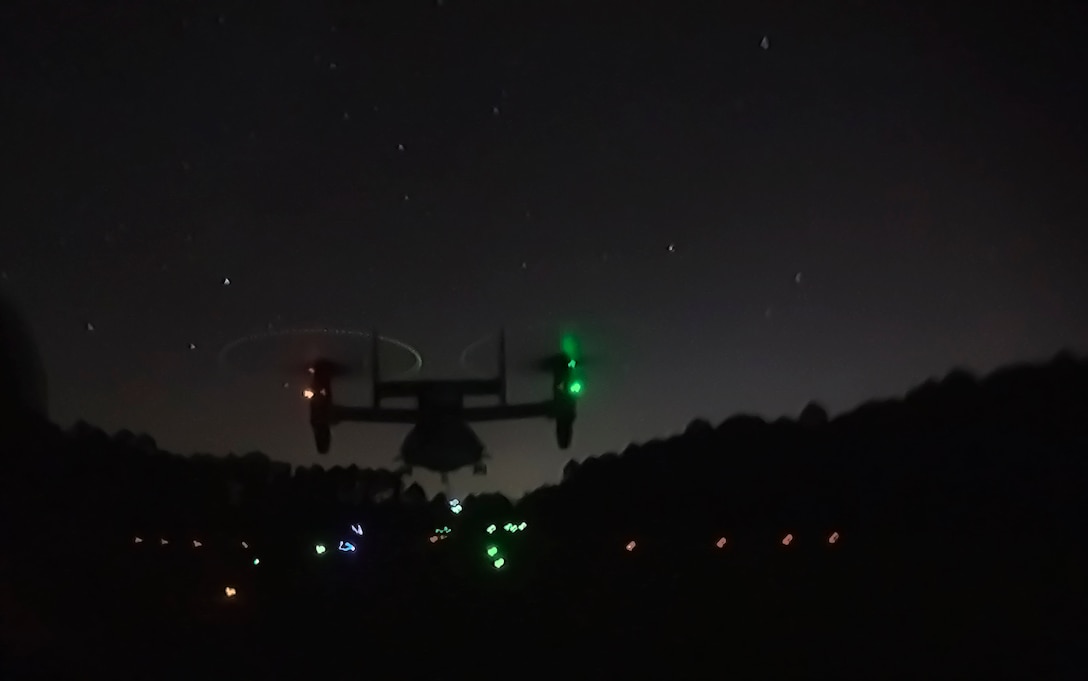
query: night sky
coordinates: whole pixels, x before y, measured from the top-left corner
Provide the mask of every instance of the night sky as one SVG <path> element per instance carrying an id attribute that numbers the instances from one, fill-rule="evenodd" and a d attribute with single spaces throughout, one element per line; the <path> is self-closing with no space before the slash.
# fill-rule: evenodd
<path id="1" fill-rule="evenodd" d="M 82 418 L 107 430 L 147 431 L 172 452 L 256 450 L 290 462 L 390 466 L 405 427 L 341 425 L 327 459 L 315 454 L 299 377 L 236 371 L 218 361 L 223 346 L 253 333 L 322 327 L 358 332 L 373 328 L 419 348 L 427 377 L 457 377 L 464 346 L 506 323 L 512 363 L 556 346 L 561 329 L 575 328 L 601 363 L 589 376 L 571 453 L 557 451 L 551 423 L 531 421 L 478 428 L 493 455 L 488 478 L 454 475 L 454 493 L 496 488 L 513 494 L 558 479 L 563 462 L 681 430 L 696 416 L 717 422 L 738 412 L 794 416 L 812 398 L 838 413 L 871 398 L 894 395 L 958 365 L 982 372 L 1012 361 L 1044 359 L 1063 348 L 1088 351 L 1088 246 L 1084 75 L 1086 14 L 1071 3 L 826 2 L 652 2 L 425 0 L 237 2 L 10 1 L 0 11 L 1 166 L 0 288 L 29 318 L 48 369 L 51 416 L 63 426 Z M 510 386 L 515 400 L 546 398 L 549 380 L 517 373 Z M 234 364 L 286 353 L 263 342 L 238 345 Z M 366 403 L 366 381 L 336 386 L 338 397 Z M 486 343 L 475 362 L 488 368 Z"/>

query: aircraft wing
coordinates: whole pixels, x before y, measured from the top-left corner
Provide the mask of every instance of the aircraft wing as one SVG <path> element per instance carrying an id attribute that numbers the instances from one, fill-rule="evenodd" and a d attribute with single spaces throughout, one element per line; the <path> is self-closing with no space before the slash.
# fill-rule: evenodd
<path id="1" fill-rule="evenodd" d="M 465 422 L 473 422 L 550 417 L 555 413 L 552 401 L 545 402 L 464 408 L 458 414 Z M 330 423 L 336 423 L 346 421 L 386 423 L 418 423 L 421 417 L 419 410 L 414 408 L 378 408 L 333 406 L 330 410 Z"/>
<path id="2" fill-rule="evenodd" d="M 335 423 L 346 421 L 388 423 L 405 423 L 414 424 L 420 420 L 420 414 L 418 410 L 413 408 L 378 408 L 333 406 L 330 410 L 330 422 Z"/>
<path id="3" fill-rule="evenodd" d="M 547 417 L 553 416 L 554 410 L 552 401 L 541 402 L 507 405 L 476 407 L 466 407 L 461 412 L 461 417 L 468 422 L 473 422 Z"/>

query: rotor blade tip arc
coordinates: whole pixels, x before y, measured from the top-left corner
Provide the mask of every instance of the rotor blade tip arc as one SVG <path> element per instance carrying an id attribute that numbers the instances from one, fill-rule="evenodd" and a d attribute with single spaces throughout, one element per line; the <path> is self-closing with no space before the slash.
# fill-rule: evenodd
<path id="1" fill-rule="evenodd" d="M 240 347 L 250 343 L 280 339 L 289 336 L 331 336 L 365 338 L 373 336 L 373 332 L 317 326 L 301 328 L 271 329 L 237 338 L 224 345 L 217 355 L 218 364 L 223 369 L 237 372 L 250 373 L 270 370 L 275 372 L 295 374 L 310 368 L 316 360 L 326 358 L 321 350 L 314 348 L 302 353 L 295 351 L 287 353 L 295 357 L 266 364 L 262 363 L 262 367 L 245 369 L 232 362 L 231 355 Z M 394 345 L 412 355 L 411 366 L 397 373 L 397 377 L 402 377 L 418 373 L 422 367 L 422 356 L 413 346 L 391 337 L 377 336 L 380 340 Z M 365 370 L 367 362 L 364 353 L 358 367 L 342 365 L 336 374 L 355 373 Z M 333 355 L 344 355 L 344 352 L 333 351 Z"/>

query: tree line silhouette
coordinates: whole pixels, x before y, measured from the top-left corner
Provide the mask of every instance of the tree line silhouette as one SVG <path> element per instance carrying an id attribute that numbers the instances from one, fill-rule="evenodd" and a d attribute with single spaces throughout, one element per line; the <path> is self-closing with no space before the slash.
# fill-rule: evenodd
<path id="1" fill-rule="evenodd" d="M 19 593 L 40 594 L 33 607 L 54 631 L 25 660 L 58 664 L 79 649 L 79 665 L 118 665 L 123 641 L 164 654 L 171 640 L 230 659 L 281 673 L 315 664 L 338 679 L 359 671 L 310 657 L 312 650 L 341 650 L 362 635 L 372 660 L 410 653 L 418 661 L 471 655 L 484 639 L 496 646 L 588 646 L 585 657 L 607 665 L 639 664 L 621 650 L 660 651 L 678 669 L 706 669 L 723 649 L 766 672 L 801 678 L 819 660 L 822 678 L 927 675 L 954 679 L 953 669 L 1030 672 L 1052 664 L 1068 633 L 1084 625 L 1083 490 L 1088 477 L 1088 362 L 1064 352 L 1043 365 L 1014 365 L 978 379 L 962 369 L 923 384 L 900 399 L 871 402 L 834 419 L 814 403 L 793 420 L 737 415 L 717 425 L 696 420 L 681 434 L 565 465 L 561 481 L 514 500 L 493 493 L 462 499 L 463 513 L 454 516 L 443 494 L 432 498 L 387 469 L 291 467 L 255 451 L 241 456 L 179 455 L 160 451 L 152 437 L 124 431 L 111 435 L 83 422 L 65 430 L 29 414 L 4 437 L 5 581 Z M 348 539 L 353 522 L 366 527 L 355 554 L 314 556 L 314 541 Z M 482 527 L 525 521 L 525 533 L 491 538 Z M 483 554 L 488 542 L 500 542 L 506 562 L 500 571 Z M 849 641 L 855 648 L 837 659 L 820 652 Z M 448 541 L 427 541 L 442 524 L 452 528 Z M 224 585 L 239 590 L 231 604 L 224 604 Z M 61 639 L 68 655 L 45 655 Z M 57 622 L 81 622 L 62 636 Z M 278 641 L 277 656 L 259 652 Z"/>

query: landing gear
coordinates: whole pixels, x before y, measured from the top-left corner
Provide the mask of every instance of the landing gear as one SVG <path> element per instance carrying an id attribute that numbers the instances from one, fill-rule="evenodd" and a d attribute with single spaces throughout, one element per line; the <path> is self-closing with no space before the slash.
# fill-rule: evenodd
<path id="1" fill-rule="evenodd" d="M 441 473 L 440 477 L 442 484 L 448 486 L 449 482 L 448 475 L 449 474 L 445 472 Z"/>
<path id="2" fill-rule="evenodd" d="M 480 463 L 474 464 L 473 473 L 475 475 L 487 475 L 487 468 L 486 464 Z"/>

